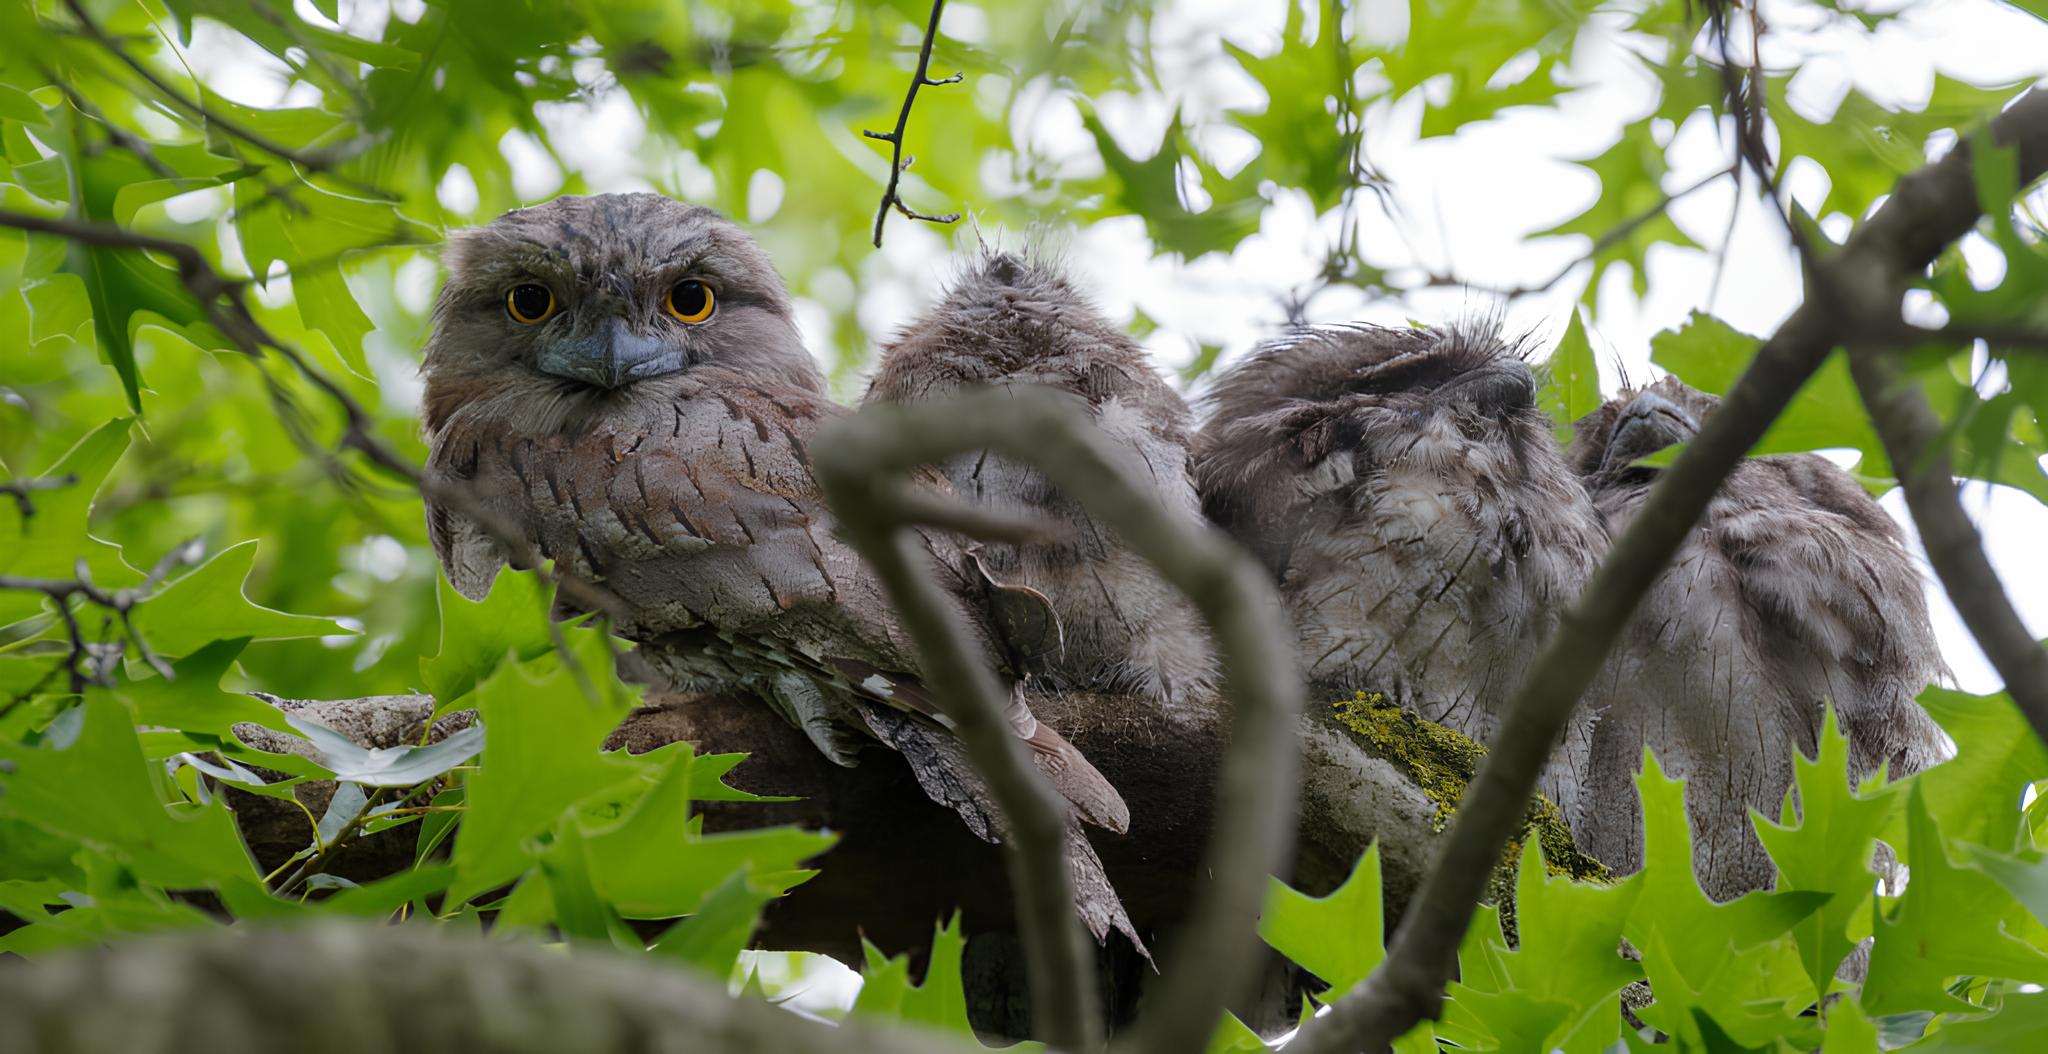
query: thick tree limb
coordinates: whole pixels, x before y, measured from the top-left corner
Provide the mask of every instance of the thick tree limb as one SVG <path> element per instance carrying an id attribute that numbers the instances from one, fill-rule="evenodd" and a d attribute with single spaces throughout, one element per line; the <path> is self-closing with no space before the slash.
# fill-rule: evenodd
<path id="1" fill-rule="evenodd" d="M 1698 435 L 1662 475 L 1635 521 L 1616 543 L 1516 693 L 1491 752 L 1473 785 L 1421 896 L 1395 933 L 1387 958 L 1367 980 L 1300 1031 L 1288 1048 L 1298 1054 L 1382 1050 L 1424 1018 L 1436 1016 L 1473 908 L 1481 900 L 1487 875 L 1534 789 L 1539 771 L 1578 701 L 1643 595 L 1662 572 L 1733 466 L 1751 448 L 1843 337 L 1874 321 L 1895 321 L 1906 282 L 1974 224 L 1980 215 L 1966 140 L 1941 161 L 1910 175 L 1809 284 L 1814 293 L 1763 347 Z M 2029 92 L 1991 123 L 1999 142 L 2019 147 L 2022 185 L 2048 169 L 2048 92 Z"/>
<path id="2" fill-rule="evenodd" d="M 427 926 L 396 927 L 329 922 L 297 929 L 179 933 L 23 962 L 0 963 L 0 1049 L 48 1054 L 122 1054 L 129 1051 L 203 1049 L 219 1054 L 246 1054 L 307 1049 L 313 1036 L 324 1050 L 464 1051 L 479 1054 L 553 1054 L 557 1052 L 739 1054 L 798 1052 L 935 1054 L 978 1049 L 931 1034 L 852 1021 L 834 1028 L 752 999 L 730 997 L 721 981 L 672 965 L 581 947 L 568 956 L 531 942 L 488 941 Z"/>
<path id="3" fill-rule="evenodd" d="M 1256 923 L 1268 874 L 1281 869 L 1297 792 L 1298 746 L 1290 731 L 1301 706 L 1302 689 L 1272 584 L 1250 556 L 1219 532 L 1172 513 L 1128 482 L 1125 458 L 1077 415 L 1070 401 L 1049 392 L 976 392 L 941 402 L 873 406 L 841 425 L 814 449 L 815 467 L 843 520 L 912 466 L 939 462 L 963 452 L 986 448 L 1034 465 L 1195 603 L 1217 643 L 1227 692 L 1236 710 L 1219 779 L 1219 811 L 1202 872 L 1214 879 L 1200 889 L 1190 921 L 1172 945 L 1162 988 L 1142 1014 L 1124 1046 L 1141 1052 L 1196 1050 L 1206 1041 L 1221 1007 L 1245 988 L 1253 973 Z"/>
<path id="4" fill-rule="evenodd" d="M 1852 375 L 1888 456 L 1897 471 L 1905 497 L 1931 563 L 1957 611 L 2006 684 L 2006 691 L 2041 739 L 2048 743 L 2048 653 L 2025 627 L 1983 549 L 1980 536 L 1964 512 L 1942 436 L 1942 425 L 1923 393 L 1887 359 L 1873 349 L 1857 349 L 1850 356 Z"/>
<path id="5" fill-rule="evenodd" d="M 822 758 L 806 737 L 756 700 L 725 696 L 665 695 L 629 716 L 611 738 L 611 746 L 641 752 L 683 740 L 708 753 L 749 752 L 727 782 L 754 793 L 798 795 L 797 802 L 700 802 L 708 832 L 791 824 L 834 830 L 842 840 L 820 860 L 821 874 L 770 905 L 755 941 L 759 947 L 822 952 L 858 966 L 863 935 L 891 953 L 926 949 L 934 922 L 958 908 L 969 938 L 1014 933 L 1016 922 L 1002 850 L 971 836 L 950 812 L 929 802 L 906 767 L 880 751 L 856 769 L 843 769 Z M 1031 696 L 1032 710 L 1091 758 L 1133 806 L 1132 828 L 1123 837 L 1096 832 L 1094 844 L 1141 934 L 1170 933 L 1184 924 L 1207 877 L 1202 853 L 1213 826 L 1222 749 L 1230 734 L 1229 706 L 1214 696 L 1195 698 L 1169 712 L 1118 696 L 1076 693 Z M 1342 882 L 1368 844 L 1378 841 L 1390 911 L 1397 915 L 1412 897 L 1438 844 L 1445 799 L 1422 789 L 1413 759 L 1384 749 L 1340 721 L 1331 707 L 1314 705 L 1295 726 L 1303 761 L 1294 859 L 1275 871 L 1311 895 L 1327 894 Z M 423 695 L 329 701 L 273 700 L 289 713 L 328 725 L 368 748 L 418 743 L 434 701 Z M 271 870 L 308 845 L 306 812 L 289 803 L 229 790 L 228 799 L 262 870 Z M 330 859 L 327 872 L 366 883 L 412 866 L 416 831 L 406 825 L 359 839 Z M 253 726 L 238 726 L 237 735 L 256 749 L 310 751 L 305 740 Z M 324 814 L 332 784 L 304 783 L 294 793 L 314 816 Z M 1298 1004 L 1282 994 L 1271 1008 L 1281 1023 Z M 1118 992 L 1111 1020 L 1128 1015 L 1130 992 Z M 437 724 L 436 736 L 468 722 L 460 713 Z M 1235 1007 L 1246 1017 L 1260 1008 L 1248 998 Z M 1157 986 L 1145 975 L 1139 992 Z M 1017 1017 L 1011 1035 L 1029 1022 Z"/>

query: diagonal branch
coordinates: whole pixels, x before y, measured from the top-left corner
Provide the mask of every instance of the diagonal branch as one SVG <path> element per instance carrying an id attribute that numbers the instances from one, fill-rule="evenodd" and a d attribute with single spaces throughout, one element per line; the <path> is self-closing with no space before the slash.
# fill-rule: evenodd
<path id="1" fill-rule="evenodd" d="M 1299 760 L 1295 729 L 1303 693 L 1272 584 L 1252 559 L 1219 532 L 1171 512 L 1131 483 L 1124 456 L 1074 412 L 1071 401 L 1048 392 L 975 393 L 942 402 L 872 406 L 842 423 L 812 448 L 818 477 L 863 554 L 888 553 L 890 481 L 916 465 L 933 463 L 967 451 L 986 448 L 1034 465 L 1195 603 L 1216 639 L 1235 716 L 1216 795 L 1222 807 L 1208 842 L 1201 887 L 1187 928 L 1174 938 L 1163 983 L 1120 1048 L 1147 1053 L 1200 1050 L 1226 1001 L 1240 994 L 1258 965 L 1252 953 L 1267 874 L 1278 869 L 1291 842 Z M 1075 985 L 1090 972 L 1086 946 L 1064 900 L 1051 922 L 1030 920 L 1028 902 L 1021 905 L 1035 995 L 1057 996 L 1046 984 Z M 1018 819 L 1007 793 L 1026 809 L 1060 806 L 1006 736 L 992 749 L 970 748 L 982 769 L 1007 816 Z M 1057 844 L 1013 848 L 1013 871 L 1034 876 L 1014 886 L 1020 898 L 1044 898 L 1067 883 Z M 929 660 L 936 642 L 921 633 L 917 643 Z M 1070 1032 L 1071 1022 L 1055 1022 L 1050 1038 Z M 930 588 L 891 580 L 892 598 L 903 588 Z M 964 695 L 941 683 L 941 694 L 958 700 Z M 1066 1006 L 1086 1005 L 1071 993 L 1065 993 Z M 978 658 L 967 664 L 989 679 Z M 981 696 L 984 710 L 998 702 Z"/>
<path id="2" fill-rule="evenodd" d="M 903 154 L 905 132 L 916 95 L 921 87 L 958 83 L 965 75 L 958 72 L 947 78 L 933 79 L 929 77 L 929 66 L 945 0 L 933 0 L 916 67 L 893 130 L 886 133 L 863 129 L 863 136 L 892 144 L 890 173 L 876 216 L 873 235 L 873 246 L 880 248 L 886 219 L 892 208 L 910 219 L 938 223 L 955 223 L 962 217 L 959 212 L 931 215 L 920 213 L 910 208 L 899 196 L 899 186 L 902 175 L 916 159 Z"/>
<path id="3" fill-rule="evenodd" d="M 1895 470 L 1931 563 L 1960 616 L 2006 684 L 2006 690 L 2041 740 L 2048 743 L 2048 653 L 2025 627 L 1983 549 L 1980 536 L 1962 509 L 1949 458 L 1942 445 L 1942 425 L 1923 392 L 1909 382 L 1890 360 L 1874 349 L 1860 348 L 1850 353 L 1850 366 L 1857 388 Z"/>
<path id="4" fill-rule="evenodd" d="M 313 151 L 296 150 L 221 114 L 186 95 L 124 49 L 89 14 L 78 0 L 66 0 L 66 7 L 78 23 L 81 31 L 144 81 L 171 104 L 203 123 L 218 128 L 231 137 L 287 162 L 308 173 L 331 172 L 335 166 L 358 153 L 370 143 L 367 137 L 343 143 L 337 146 Z M 332 176 L 339 181 L 380 198 L 391 197 L 374 187 L 336 174 Z"/>
<path id="5" fill-rule="evenodd" d="M 1518 689 L 1426 885 L 1396 931 L 1385 962 L 1327 1013 L 1306 1023 L 1288 1047 L 1297 1054 L 1382 1050 L 1420 1021 L 1439 1014 L 1445 985 L 1455 968 L 1457 949 L 1492 868 L 1535 787 L 1538 775 L 1578 701 L 1648 588 L 1662 572 L 1729 472 L 1781 413 L 1842 337 L 1878 319 L 1897 318 L 1902 290 L 1948 243 L 1967 233 L 1980 216 L 1967 141 L 1941 160 L 1903 179 L 1889 200 L 1858 229 L 1809 286 L 1815 293 L 1761 349 L 1714 414 L 1654 486 L 1639 516 L 1619 538 Z M 2048 169 L 2048 91 L 2025 94 L 1990 124 L 1998 140 L 2019 147 L 2022 186 Z"/>
<path id="6" fill-rule="evenodd" d="M 468 487 L 427 480 L 420 470 L 375 433 L 375 417 L 345 389 L 314 366 L 298 351 L 271 333 L 251 312 L 246 298 L 249 281 L 222 276 L 195 246 L 103 222 L 44 216 L 0 208 L 0 226 L 57 236 L 88 246 L 163 254 L 174 263 L 181 284 L 206 314 L 208 320 L 246 357 L 259 361 L 272 354 L 284 359 L 295 373 L 333 402 L 343 415 L 344 431 L 337 446 L 356 450 L 377 467 L 401 479 L 424 496 L 446 504 L 481 527 L 516 566 L 534 568 L 542 566 L 521 530 L 485 508 Z M 628 609 L 609 589 L 557 567 L 550 574 L 562 593 L 586 610 L 602 612 L 616 618 Z M 282 412 L 292 401 L 267 371 L 262 374 Z"/>

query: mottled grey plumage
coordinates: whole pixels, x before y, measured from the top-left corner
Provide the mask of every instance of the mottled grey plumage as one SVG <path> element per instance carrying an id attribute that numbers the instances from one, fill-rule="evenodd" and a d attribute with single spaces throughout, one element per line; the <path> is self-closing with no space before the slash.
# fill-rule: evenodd
<path id="1" fill-rule="evenodd" d="M 985 251 L 938 303 L 887 346 L 865 397 L 870 402 L 905 402 L 944 397 L 965 388 L 1039 386 L 1068 393 L 1083 401 L 1092 420 L 1129 458 L 1129 468 L 1160 504 L 1199 518 L 1188 448 L 1188 412 L 1182 398 L 1153 370 L 1139 346 L 1100 314 L 1051 264 L 1008 253 Z M 1027 673 L 1052 691 L 1081 688 L 1138 693 L 1168 701 L 1211 684 L 1214 674 L 1209 642 L 1190 603 L 1031 465 L 982 451 L 957 457 L 941 466 L 957 494 L 1000 512 L 1029 514 L 1062 530 L 1061 537 L 1023 545 L 992 543 L 979 548 L 977 559 L 993 580 L 1035 591 L 1046 599 L 1057 620 L 1017 618 L 1005 633 Z"/>
<path id="2" fill-rule="evenodd" d="M 1894 777 L 1920 770 L 1945 755 L 1946 739 L 1913 698 L 1944 670 L 1926 611 L 1921 579 L 1895 522 L 1845 473 L 1817 454 L 1756 457 L 1740 462 L 1641 606 L 1606 672 L 1609 705 L 1594 732 L 1582 813 L 1574 822 L 1581 846 L 1620 871 L 1641 863 L 1641 816 L 1632 783 L 1647 745 L 1669 775 L 1686 777 L 1698 875 L 1707 891 L 1722 899 L 1772 885 L 1774 868 L 1753 832 L 1747 809 L 1775 819 L 1793 778 L 1793 749 L 1814 754 L 1827 702 L 1832 701 L 1850 741 L 1851 775 L 1859 779 L 1887 763 Z M 1694 435 L 1719 400 L 1669 378 L 1621 395 L 1580 421 L 1570 455 L 1610 530 L 1619 533 L 1639 509 L 1659 471 L 1633 462 Z"/>
<path id="3" fill-rule="evenodd" d="M 868 567 L 838 538 L 805 453 L 820 426 L 846 412 L 823 396 L 823 378 L 797 336 L 786 291 L 767 257 L 743 232 L 714 212 L 650 194 L 560 198 L 455 236 L 424 362 L 429 485 L 465 487 L 488 519 L 524 534 L 541 556 L 608 589 L 631 609 L 615 628 L 639 642 L 648 664 L 678 687 L 746 690 L 771 701 L 838 762 L 848 763 L 861 736 L 876 738 L 902 753 L 932 798 L 953 808 L 983 838 L 1000 836 L 1000 818 L 919 679 L 917 658 Z M 1018 692 L 1006 716 L 1036 762 L 1087 821 L 1121 832 L 1129 821 L 1121 796 L 1068 742 L 1033 718 Z M 429 501 L 429 533 L 454 585 L 468 596 L 483 596 L 504 559 L 489 535 L 463 511 Z M 983 589 L 950 536 L 924 534 L 921 556 L 956 599 L 956 615 L 987 643 Z M 508 311 L 508 291 L 531 282 L 547 286 L 561 308 L 542 322 L 522 325 Z M 664 309 L 664 298 L 683 281 L 701 282 L 715 293 L 715 310 L 694 324 Z M 1113 897 L 1079 907 L 1098 934 L 1130 927 Z M 1076 879 L 1106 888 L 1092 854 L 1076 851 Z"/>
<path id="4" fill-rule="evenodd" d="M 1350 325 L 1308 329 L 1265 346 L 1217 380 L 1196 450 L 1201 497 L 1208 516 L 1253 549 L 1276 575 L 1296 625 L 1305 674 L 1326 693 L 1368 690 L 1486 743 L 1495 733 L 1501 712 L 1566 605 L 1575 598 L 1604 548 L 1604 535 L 1584 490 L 1565 463 L 1534 399 L 1534 380 L 1518 349 L 1490 327 L 1414 330 Z M 1575 721 L 1543 781 L 1543 789 L 1571 814 L 1593 709 Z"/>

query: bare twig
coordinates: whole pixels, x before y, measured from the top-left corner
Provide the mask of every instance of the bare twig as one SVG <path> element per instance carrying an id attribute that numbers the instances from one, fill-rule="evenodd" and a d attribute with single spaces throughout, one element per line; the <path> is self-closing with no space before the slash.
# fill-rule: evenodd
<path id="1" fill-rule="evenodd" d="M 54 490 L 73 485 L 78 481 L 75 475 L 67 474 L 62 476 L 29 478 L 4 482 L 0 482 L 0 493 L 13 498 L 24 521 L 34 515 L 36 510 L 31 496 L 32 492 Z"/>
<path id="2" fill-rule="evenodd" d="M 1962 619 L 2004 681 L 2007 693 L 2042 740 L 2048 743 L 2048 653 L 2025 627 L 1982 547 L 1981 537 L 1962 509 L 1948 454 L 1943 449 L 1942 425 L 1922 391 L 1907 381 L 1889 359 L 1873 349 L 1853 349 L 1849 361 L 1858 391 L 1899 478 L 1908 505 L 1932 565 Z"/>
<path id="3" fill-rule="evenodd" d="M 948 401 L 868 407 L 813 447 L 816 469 L 847 529 L 864 531 L 870 548 L 888 532 L 893 479 L 911 467 L 986 448 L 1035 465 L 1195 603 L 1218 642 L 1227 688 L 1236 710 L 1216 797 L 1223 804 L 1207 848 L 1203 885 L 1187 928 L 1174 939 L 1163 983 L 1121 1047 L 1148 1052 L 1199 1050 L 1215 1024 L 1219 1006 L 1240 993 L 1256 965 L 1250 952 L 1267 875 L 1278 867 L 1292 839 L 1298 756 L 1294 726 L 1303 695 L 1271 582 L 1252 560 L 1220 533 L 1172 513 L 1128 481 L 1123 457 L 1074 412 L 1069 402 L 1048 392 L 973 393 Z M 1022 928 L 1033 956 L 1031 977 L 1036 994 L 1087 973 L 1090 962 L 1067 903 L 1055 904 L 1066 932 Z M 1059 805 L 1005 737 L 989 754 L 1012 771 L 1003 777 L 1026 809 Z M 1052 869 L 1057 877 L 1050 884 L 1017 885 L 1019 897 L 1040 897 L 1065 885 L 1064 870 Z M 1051 851 L 1040 850 L 1012 866 L 1044 874 Z M 1057 954 L 1067 972 L 1053 972 L 1047 961 Z M 1093 996 L 1067 993 L 1067 1006 Z M 977 658 L 967 665 L 988 676 Z"/>
<path id="4" fill-rule="evenodd" d="M 934 0 L 914 73 L 893 130 L 886 133 L 863 129 L 863 136 L 891 143 L 892 149 L 890 172 L 874 223 L 873 245 L 880 248 L 885 222 L 892 208 L 910 219 L 938 223 L 954 223 L 962 217 L 959 212 L 931 215 L 920 213 L 910 208 L 899 196 L 899 184 L 902 175 L 915 160 L 903 154 L 905 132 L 915 98 L 921 87 L 958 83 L 965 75 L 958 72 L 949 77 L 935 80 L 929 77 L 929 66 L 945 0 Z"/>
<path id="5" fill-rule="evenodd" d="M 1724 479 L 1834 348 L 1839 337 L 1871 317 L 1895 317 L 1907 282 L 1980 218 L 1969 149 L 1961 144 L 1950 154 L 1902 180 L 1891 197 L 1826 264 L 1828 280 L 1811 283 L 1818 296 L 1801 305 L 1765 345 L 1699 432 L 1653 487 L 1640 514 L 1621 535 L 1518 689 L 1491 751 L 1470 788 L 1431 876 L 1395 933 L 1387 958 L 1367 980 L 1301 1029 L 1288 1048 L 1297 1054 L 1384 1050 L 1419 1021 L 1438 1014 L 1457 951 L 1494 861 L 1515 829 L 1542 766 L 1577 702 L 1646 590 L 1663 570 Z M 2019 146 L 2022 184 L 2048 170 L 2048 91 L 2026 94 L 1991 123 L 1998 140 Z"/>
<path id="6" fill-rule="evenodd" d="M 71 602 L 74 597 L 103 609 L 120 622 L 128 641 L 133 643 L 140 657 L 167 680 L 176 678 L 172 667 L 152 650 L 143 636 L 137 632 L 130 617 L 134 607 L 149 597 L 171 569 L 197 560 L 204 550 L 196 538 L 173 548 L 163 556 L 139 586 L 110 592 L 93 583 L 86 560 L 78 559 L 72 579 L 53 579 L 0 575 L 0 589 L 42 593 L 53 601 L 65 627 L 69 648 L 63 666 L 69 673 L 69 690 L 74 694 L 82 693 L 89 684 L 105 683 L 106 668 L 119 653 L 118 648 L 110 658 L 96 657 L 94 644 L 87 641 Z"/>

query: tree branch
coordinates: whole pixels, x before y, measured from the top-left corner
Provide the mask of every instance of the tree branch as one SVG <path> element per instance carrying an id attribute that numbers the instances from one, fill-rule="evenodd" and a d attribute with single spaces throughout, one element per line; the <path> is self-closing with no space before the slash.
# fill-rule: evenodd
<path id="1" fill-rule="evenodd" d="M 574 1050 L 623 1053 L 661 1049 L 730 1054 L 765 1051 L 846 1054 L 937 1054 L 980 1049 L 924 1031 L 881 1027 L 857 1018 L 831 1027 L 752 998 L 729 997 L 722 980 L 669 964 L 577 945 L 569 956 L 537 943 L 493 941 L 430 927 L 330 922 L 249 933 L 218 928 L 122 941 L 118 945 L 0 964 L 0 1049 L 66 1054 L 101 1054 L 172 1047 L 201 1036 L 216 1054 L 248 1054 L 298 1048 L 308 1036 L 327 1036 L 340 1049 L 383 1049 L 402 1034 L 409 1049 L 506 1054 Z"/>
<path id="2" fill-rule="evenodd" d="M 69 691 L 80 695 L 88 684 L 105 684 L 108 670 L 119 655 L 118 644 L 111 655 L 95 659 L 93 645 L 86 640 L 70 601 L 76 597 L 101 608 L 120 622 L 127 640 L 135 646 L 138 656 L 166 679 L 175 679 L 174 671 L 133 627 L 131 614 L 134 607 L 148 598 L 172 569 L 196 561 L 204 551 L 197 538 L 172 548 L 161 558 L 138 586 L 109 592 L 93 583 L 88 565 L 82 557 L 77 562 L 73 579 L 47 579 L 0 574 L 0 589 L 44 593 L 56 606 L 58 615 L 65 626 L 69 648 L 64 665 L 69 675 Z"/>
<path id="3" fill-rule="evenodd" d="M 2041 740 L 2048 743 L 2048 653 L 2025 627 L 1983 549 L 1980 536 L 1962 508 L 1949 457 L 1943 447 L 1942 425 L 1923 393 L 1875 349 L 1856 349 L 1850 353 L 1850 366 L 1858 391 L 1896 472 L 1929 559 L 1957 611 L 2005 683 L 2006 690 Z"/>
<path id="4" fill-rule="evenodd" d="M 889 469 L 872 465 L 862 469 L 820 456 L 818 471 L 849 541 L 875 571 L 924 662 L 927 678 L 996 802 L 1004 821 L 1003 841 L 1018 908 L 1019 933 L 1026 952 L 1038 1034 L 1056 1050 L 1091 1052 L 1100 1045 L 1100 1015 L 1089 939 L 1072 908 L 1075 900 L 1065 849 L 1068 809 L 1052 787 L 1034 771 L 1023 744 L 1004 721 L 1005 691 L 951 609 L 944 594 L 918 561 L 913 538 L 891 502 L 897 488 L 883 483 Z"/>
<path id="5" fill-rule="evenodd" d="M 893 130 L 886 133 L 863 129 L 863 135 L 869 138 L 889 142 L 892 146 L 890 172 L 874 223 L 873 245 L 880 249 L 886 219 L 892 208 L 910 219 L 938 223 L 955 223 L 962 217 L 959 211 L 931 216 L 911 209 L 899 196 L 900 178 L 916 159 L 903 155 L 904 136 L 915 98 L 921 87 L 957 83 L 963 79 L 963 72 L 937 80 L 929 78 L 929 66 L 945 0 L 934 0 L 915 69 Z"/>
<path id="6" fill-rule="evenodd" d="M 1201 1048 L 1226 1001 L 1239 993 L 1254 971 L 1255 921 L 1264 899 L 1266 875 L 1279 870 L 1291 840 L 1299 751 L 1292 731 L 1303 693 L 1272 584 L 1248 555 L 1221 533 L 1175 514 L 1129 483 L 1125 457 L 1075 413 L 1071 401 L 1048 392 L 977 392 L 942 402 L 872 406 L 840 425 L 812 450 L 818 473 L 842 518 L 851 518 L 851 503 L 885 503 L 878 481 L 970 450 L 987 449 L 1033 464 L 1196 604 L 1217 642 L 1228 695 L 1235 705 L 1227 754 L 1221 766 L 1217 798 L 1221 805 L 1203 864 L 1211 881 L 1200 890 L 1188 924 L 1173 942 L 1162 988 L 1141 1015 L 1121 1049 L 1178 1052 Z"/>
<path id="7" fill-rule="evenodd" d="M 82 32 L 127 67 L 173 105 L 205 124 L 213 125 L 232 137 L 310 173 L 329 172 L 339 163 L 356 154 L 368 139 L 353 140 L 338 147 L 311 152 L 295 150 L 213 110 L 175 88 L 140 60 L 129 54 L 90 16 L 78 0 L 66 0 L 66 8 L 77 21 Z M 367 184 L 336 175 L 331 177 L 354 188 L 387 200 L 391 196 Z"/>
<path id="8" fill-rule="evenodd" d="M 1968 232 L 1980 216 L 1967 139 L 1941 160 L 1903 179 L 1889 200 L 1860 227 L 1810 286 L 1815 292 L 1766 343 L 1712 416 L 1655 485 L 1638 517 L 1618 539 L 1519 688 L 1418 901 L 1396 931 L 1386 959 L 1367 980 L 1301 1029 L 1288 1048 L 1296 1054 L 1383 1050 L 1422 1019 L 1436 1016 L 1474 905 L 1569 716 L 1643 595 L 1662 572 L 1729 472 L 1781 413 L 1846 332 L 1853 332 L 1869 318 L 1896 318 L 1905 285 L 1950 242 Z M 2048 168 L 2048 91 L 2028 92 L 1991 123 L 1998 140 L 2019 146 L 2022 186 Z"/>

